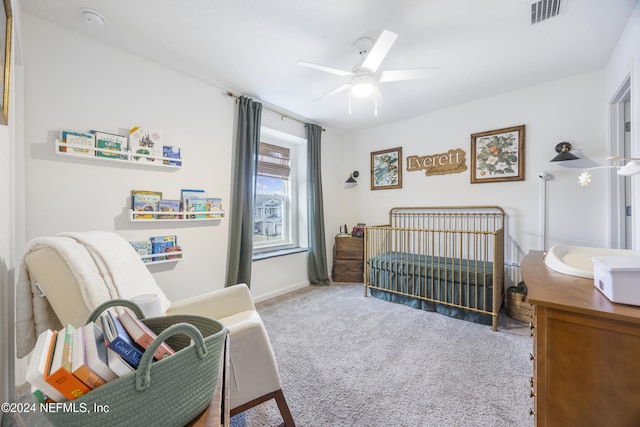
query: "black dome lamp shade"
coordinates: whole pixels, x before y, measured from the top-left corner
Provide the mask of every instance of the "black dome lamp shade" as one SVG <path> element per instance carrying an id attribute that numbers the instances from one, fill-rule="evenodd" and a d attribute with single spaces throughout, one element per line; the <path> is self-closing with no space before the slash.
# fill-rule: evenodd
<path id="1" fill-rule="evenodd" d="M 552 162 L 572 160 L 576 160 L 580 158 L 570 152 L 571 148 L 571 144 L 567 142 L 561 142 L 556 145 L 555 150 L 558 154 L 550 161 Z"/>
<path id="2" fill-rule="evenodd" d="M 359 172 L 357 171 L 353 171 L 353 173 L 351 173 L 349 177 L 345 182 L 346 183 L 357 183 L 357 181 L 358 180 L 354 179 L 359 177 Z"/>

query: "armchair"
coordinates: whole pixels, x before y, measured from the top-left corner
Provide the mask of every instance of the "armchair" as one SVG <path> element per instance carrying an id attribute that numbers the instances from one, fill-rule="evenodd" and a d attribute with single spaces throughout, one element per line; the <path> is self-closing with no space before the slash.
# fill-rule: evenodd
<path id="1" fill-rule="evenodd" d="M 265 327 L 255 307 L 249 288 L 244 284 L 239 284 L 180 301 L 170 302 L 155 282 L 152 275 L 128 242 L 117 234 L 106 232 L 90 232 L 86 233 L 69 233 L 30 241 L 24 257 L 18 289 L 17 305 L 29 303 L 30 307 L 17 307 L 17 313 L 31 313 L 36 335 L 46 324 L 38 319 L 52 318 L 51 314 L 38 314 L 36 305 L 42 298 L 37 293 L 41 291 L 46 295 L 46 312 L 53 313 L 55 323 L 80 325 L 84 323 L 99 301 L 114 298 L 129 298 L 142 294 L 154 293 L 161 296 L 162 305 L 167 314 L 195 314 L 211 317 L 220 321 L 228 328 L 230 335 L 230 411 L 232 416 L 273 398 L 276 402 L 286 427 L 295 425 L 281 388 L 281 381 L 275 357 Z M 18 329 L 30 320 L 23 315 L 16 323 Z M 18 343 L 18 357 L 24 356 L 26 348 Z M 35 295 L 24 296 L 30 291 Z"/>

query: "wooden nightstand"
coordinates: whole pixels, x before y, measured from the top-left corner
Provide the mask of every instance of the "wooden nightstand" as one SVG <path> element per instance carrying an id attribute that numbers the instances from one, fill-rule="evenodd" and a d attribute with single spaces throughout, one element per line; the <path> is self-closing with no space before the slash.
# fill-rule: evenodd
<path id="1" fill-rule="evenodd" d="M 364 238 L 354 237 L 346 237 L 336 236 L 334 248 L 333 269 L 332 274 L 334 282 L 351 282 L 362 283 L 364 270 L 363 262 L 364 258 Z"/>

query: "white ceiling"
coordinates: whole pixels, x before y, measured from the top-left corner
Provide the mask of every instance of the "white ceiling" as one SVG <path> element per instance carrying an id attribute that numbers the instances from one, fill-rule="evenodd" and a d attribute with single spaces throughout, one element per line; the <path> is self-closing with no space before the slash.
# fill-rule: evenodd
<path id="1" fill-rule="evenodd" d="M 638 0 L 564 0 L 561 15 L 533 26 L 528 23 L 531 1 L 521 0 L 112 0 L 20 0 L 23 11 L 187 74 L 223 89 L 255 98 L 274 108 L 338 131 L 355 131 L 490 96 L 590 71 L 604 68 Z M 349 81 L 349 77 L 341 77 L 297 65 L 298 59 L 350 71 L 359 59 L 352 42 L 365 35 L 375 40 L 384 28 L 400 35 L 379 70 L 431 67 L 439 67 L 431 79 L 384 83 L 379 86 L 385 101 L 374 118 L 373 102 L 355 101 L 349 115 L 347 91 L 314 102 L 320 96 Z M 83 22 L 81 8 L 95 9 L 106 18 L 106 25 L 100 28 Z"/>

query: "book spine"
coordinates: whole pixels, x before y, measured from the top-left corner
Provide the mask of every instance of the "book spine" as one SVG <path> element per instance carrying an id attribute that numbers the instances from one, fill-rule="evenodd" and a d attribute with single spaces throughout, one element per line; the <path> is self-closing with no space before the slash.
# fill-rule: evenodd
<path id="1" fill-rule="evenodd" d="M 143 353 L 127 342 L 118 336 L 112 341 L 108 343 L 109 348 L 110 348 L 118 354 L 128 363 L 133 367 L 137 368 L 140 362 Z"/>
<path id="2" fill-rule="evenodd" d="M 85 384 L 63 368 L 61 368 L 47 377 L 47 382 L 57 389 L 64 397 L 70 400 L 76 399 L 86 393 L 90 390 Z"/>

